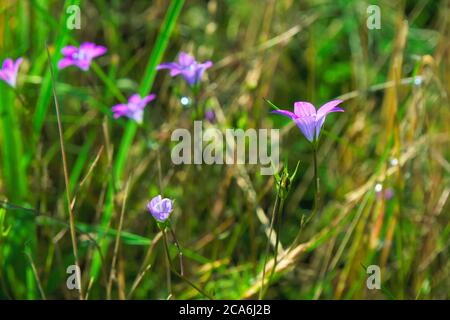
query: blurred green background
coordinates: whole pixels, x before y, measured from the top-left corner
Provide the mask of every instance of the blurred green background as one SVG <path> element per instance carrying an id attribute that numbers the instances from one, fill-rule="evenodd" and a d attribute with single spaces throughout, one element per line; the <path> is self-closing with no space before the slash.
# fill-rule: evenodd
<path id="1" fill-rule="evenodd" d="M 60 48 L 90 40 L 109 49 L 86 73 L 74 68 L 55 71 L 76 226 L 76 238 L 85 299 L 195 299 L 204 297 L 184 281 L 172 275 L 169 290 L 164 248 L 155 222 L 145 207 L 148 201 L 159 193 L 176 200 L 172 223 L 184 254 L 185 277 L 218 299 L 256 298 L 263 266 L 269 222 L 276 195 L 275 178 L 260 175 L 258 165 L 172 165 L 170 133 L 177 128 L 192 128 L 191 109 L 180 104 L 180 98 L 191 94 L 182 80 L 154 70 L 161 61 L 174 61 L 181 50 L 192 53 L 199 61 L 212 60 L 215 65 L 206 72 L 198 102 L 217 113 L 217 128 L 279 128 L 281 133 L 280 160 L 291 169 L 300 160 L 299 174 L 286 201 L 279 232 L 281 246 L 279 262 L 265 298 L 274 299 L 448 299 L 450 290 L 449 265 L 449 184 L 450 2 L 426 0 L 408 1 L 283 0 L 217 1 L 150 1 L 92 0 L 86 1 L 0 0 L 0 59 L 24 57 L 16 92 L 1 81 L 0 90 L 0 299 L 77 299 L 79 293 L 66 287 L 67 267 L 74 263 L 60 143 L 46 49 L 47 42 L 54 67 L 61 57 Z M 264 97 L 291 111 L 294 101 L 310 101 L 318 106 L 338 96 L 346 113 L 328 116 L 318 152 L 321 187 L 320 211 L 302 230 L 299 243 L 288 250 L 299 230 L 301 218 L 311 215 L 314 193 L 311 146 L 289 119 L 272 115 Z M 124 118 L 113 120 L 110 108 L 135 92 L 157 94 L 157 100 L 146 108 L 142 127 Z M 68 6 L 78 4 L 81 14 L 81 30 L 69 30 L 66 26 Z M 382 289 L 368 290 L 366 266 L 380 266 Z M 381 28 L 371 30 L 366 26 L 368 5 L 378 5 L 381 11 Z M 176 266 L 176 248 L 170 236 L 172 259 Z M 118 225 L 125 197 L 122 229 Z"/>

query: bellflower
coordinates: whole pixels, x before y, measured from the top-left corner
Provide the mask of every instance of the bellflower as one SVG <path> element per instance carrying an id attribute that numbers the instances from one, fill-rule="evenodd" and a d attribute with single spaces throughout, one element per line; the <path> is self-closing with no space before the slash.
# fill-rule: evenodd
<path id="1" fill-rule="evenodd" d="M 194 57 L 184 52 L 181 52 L 177 62 L 163 63 L 157 66 L 157 70 L 165 69 L 169 69 L 172 77 L 180 75 L 187 81 L 190 86 L 195 86 L 201 79 L 206 69 L 210 68 L 213 64 L 210 60 L 203 63 L 197 62 Z"/>
<path id="2" fill-rule="evenodd" d="M 107 49 L 106 47 L 97 45 L 95 43 L 87 42 L 83 42 L 79 48 L 70 45 L 64 47 L 61 51 L 64 57 L 58 62 L 58 67 L 60 70 L 73 65 L 84 71 L 89 70 L 91 63 L 93 59 L 106 53 Z"/>
<path id="3" fill-rule="evenodd" d="M 213 124 L 216 123 L 216 115 L 214 111 L 215 110 L 209 109 L 207 111 L 206 109 L 205 115 L 205 119 L 211 123 Z"/>
<path id="4" fill-rule="evenodd" d="M 17 78 L 18 70 L 20 66 L 23 61 L 23 58 L 19 57 L 15 62 L 10 58 L 7 59 L 3 61 L 2 67 L 0 70 L 0 79 L 4 81 L 14 88 L 16 87 L 16 82 Z"/>
<path id="5" fill-rule="evenodd" d="M 125 116 L 129 118 L 134 120 L 139 123 L 142 123 L 144 109 L 149 102 L 155 99 L 155 94 L 151 94 L 141 98 L 139 94 L 133 94 L 129 99 L 127 104 L 118 104 L 112 107 L 113 115 L 116 119 L 120 117 Z"/>
<path id="6" fill-rule="evenodd" d="M 271 112 L 290 117 L 295 123 L 309 142 L 317 141 L 319 137 L 321 129 L 325 121 L 326 117 L 329 113 L 336 112 L 344 112 L 344 110 L 336 106 L 343 102 L 342 100 L 333 100 L 326 103 L 317 110 L 311 103 L 307 102 L 294 102 L 294 112 L 286 110 L 275 110 Z"/>
<path id="7" fill-rule="evenodd" d="M 173 210 L 173 201 L 170 199 L 166 198 L 162 198 L 162 197 L 163 196 L 159 195 L 155 197 L 148 203 L 147 207 L 154 218 L 159 222 L 164 222 L 169 218 L 170 214 Z"/>

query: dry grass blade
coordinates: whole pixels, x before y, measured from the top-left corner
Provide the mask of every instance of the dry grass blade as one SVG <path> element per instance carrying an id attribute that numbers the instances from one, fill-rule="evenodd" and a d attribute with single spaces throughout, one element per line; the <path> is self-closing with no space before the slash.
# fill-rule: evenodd
<path id="1" fill-rule="evenodd" d="M 52 83 L 52 87 L 54 99 L 56 113 L 59 133 L 64 175 L 66 190 L 67 202 L 69 214 L 69 218 L 71 234 L 72 245 L 73 249 L 73 253 L 75 260 L 75 264 L 79 270 L 80 266 L 79 261 L 77 243 L 76 236 L 75 221 L 75 217 L 71 205 L 72 201 L 71 200 L 68 169 L 65 150 L 64 143 L 64 138 L 62 125 L 61 120 L 59 107 L 56 90 L 56 85 L 50 52 L 46 43 L 46 48 L 48 57 L 48 61 L 51 75 Z M 79 280 L 79 296 L 80 300 L 83 300 L 83 293 L 81 279 L 77 279 Z"/>
<path id="2" fill-rule="evenodd" d="M 32 268 L 33 274 L 35 278 L 36 282 L 38 286 L 39 291 L 43 300 L 45 300 L 47 299 L 40 280 L 39 276 L 32 258 L 30 253 L 26 250 L 25 249 L 25 254 L 27 257 Z"/>
<path id="3" fill-rule="evenodd" d="M 125 192 L 122 205 L 122 208 L 119 220 L 119 224 L 115 241 L 114 251 L 111 266 L 110 274 L 107 287 L 107 299 L 110 300 L 111 298 L 111 291 L 113 279 L 114 278 L 116 277 L 116 264 L 119 248 L 121 231 L 123 226 L 123 221 L 126 205 L 131 177 L 127 180 L 127 182 L 125 188 Z"/>

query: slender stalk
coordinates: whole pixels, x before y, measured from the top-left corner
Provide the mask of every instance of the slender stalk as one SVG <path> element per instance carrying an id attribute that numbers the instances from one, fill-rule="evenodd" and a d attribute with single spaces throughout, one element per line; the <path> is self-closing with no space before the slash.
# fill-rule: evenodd
<path id="1" fill-rule="evenodd" d="M 165 229 L 162 229 L 163 239 L 164 246 L 166 254 L 166 278 L 168 290 L 168 297 L 171 297 L 172 295 L 171 275 L 172 264 L 171 263 L 169 250 L 168 246 L 167 237 Z"/>
<path id="2" fill-rule="evenodd" d="M 320 180 L 318 172 L 317 149 L 317 143 L 313 143 L 313 157 L 314 179 L 314 184 L 315 188 L 314 199 L 314 205 L 313 210 L 310 216 L 305 220 L 303 216 L 302 218 L 299 230 L 288 252 L 289 253 L 291 249 L 295 247 L 300 239 L 301 233 L 305 225 L 311 221 L 311 220 L 316 214 L 318 210 L 320 198 Z"/>
<path id="3" fill-rule="evenodd" d="M 280 218 L 281 218 L 284 206 L 284 198 L 281 198 L 280 204 L 279 207 L 279 213 L 277 213 L 276 224 L 276 244 L 274 254 L 274 261 L 270 275 L 268 281 L 265 291 L 263 295 L 264 297 L 269 287 L 276 269 L 276 267 L 278 263 L 278 259 L 279 239 L 281 220 Z"/>
<path id="4" fill-rule="evenodd" d="M 68 207 L 71 237 L 74 257 L 78 271 L 80 267 L 78 255 L 78 251 L 76 237 L 75 220 L 75 216 L 71 204 L 71 200 L 68 169 L 65 151 L 64 144 L 64 138 L 62 125 L 60 116 L 59 107 L 56 91 L 56 84 L 52 64 L 50 53 L 47 44 L 46 45 L 49 65 L 52 82 L 52 86 L 54 98 L 57 119 L 60 141 L 64 175 L 66 188 L 67 203 Z M 83 291 L 82 286 L 81 279 L 77 279 L 79 280 L 79 299 L 83 301 Z"/>
<path id="5" fill-rule="evenodd" d="M 170 259 L 170 255 L 169 250 L 166 232 L 164 229 L 162 230 L 163 236 L 164 248 L 165 248 L 167 260 L 169 264 L 169 270 L 182 280 L 184 281 L 201 294 L 211 300 L 214 300 L 213 297 L 208 294 L 193 283 L 187 278 L 183 275 L 179 273 L 174 269 Z"/>
<path id="6" fill-rule="evenodd" d="M 36 282 L 38 286 L 39 291 L 43 300 L 46 300 L 46 296 L 41 283 L 37 270 L 33 261 L 30 253 L 26 250 L 25 249 L 25 254 L 27 257 L 32 268 L 33 274 L 35 278 Z"/>
<path id="7" fill-rule="evenodd" d="M 195 120 L 201 120 L 203 116 L 202 113 L 202 108 L 200 104 L 200 84 L 198 83 L 191 88 L 193 102 L 192 103 L 193 107 L 192 114 L 192 119 Z"/>
<path id="8" fill-rule="evenodd" d="M 180 267 L 180 274 L 183 275 L 184 275 L 183 257 L 183 253 L 181 249 L 181 247 L 177 239 L 174 231 L 172 227 L 170 225 L 169 229 L 174 240 L 175 246 L 177 247 L 179 259 Z"/>
<path id="9" fill-rule="evenodd" d="M 314 213 L 316 213 L 318 206 L 320 198 L 320 180 L 318 172 L 317 150 L 317 145 L 314 145 L 313 152 L 314 171 L 315 189 L 315 194 L 314 209 Z"/>
<path id="10" fill-rule="evenodd" d="M 276 198 L 273 210 L 271 219 L 270 228 L 267 245 L 266 248 L 262 274 L 260 290 L 259 295 L 259 300 L 262 300 L 264 295 L 264 285 L 266 269 L 266 266 L 269 254 L 270 248 L 270 241 L 273 230 L 275 218 L 277 213 L 280 200 L 280 187 L 277 192 Z M 277 250 L 278 246 L 278 234 L 277 234 L 275 246 L 275 250 Z"/>
<path id="11" fill-rule="evenodd" d="M 125 192 L 123 201 L 122 206 L 122 208 L 119 220 L 119 224 L 115 241 L 114 251 L 111 266 L 110 274 L 107 287 L 107 300 L 111 300 L 111 293 L 113 278 L 115 277 L 116 271 L 116 266 L 118 251 L 119 251 L 120 237 L 123 225 L 123 220 L 127 201 L 130 181 L 131 177 L 127 180 L 127 182 L 125 188 Z"/>

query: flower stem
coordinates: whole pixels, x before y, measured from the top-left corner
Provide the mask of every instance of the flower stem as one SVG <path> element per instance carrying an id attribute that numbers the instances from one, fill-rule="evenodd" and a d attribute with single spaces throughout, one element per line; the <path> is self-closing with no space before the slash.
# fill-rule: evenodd
<path id="1" fill-rule="evenodd" d="M 168 293 L 168 297 L 171 297 L 172 295 L 171 276 L 171 269 L 172 269 L 169 251 L 165 229 L 162 230 L 163 237 L 163 241 L 165 249 L 166 254 L 166 258 L 167 276 L 167 281 Z"/>
<path id="2" fill-rule="evenodd" d="M 198 120 L 202 119 L 203 116 L 202 107 L 200 103 L 200 86 L 198 83 L 191 88 L 191 90 L 193 98 L 193 109 L 192 114 L 193 120 Z"/>
<path id="3" fill-rule="evenodd" d="M 167 238 L 166 230 L 162 229 L 163 238 L 164 246 L 169 267 L 168 271 L 173 273 L 178 277 L 189 285 L 201 294 L 203 295 L 207 298 L 214 301 L 213 297 L 208 294 L 197 286 L 182 274 L 181 274 L 174 269 L 171 261 L 170 256 Z"/>
<path id="4" fill-rule="evenodd" d="M 284 204 L 284 198 L 281 198 L 279 208 L 277 213 L 276 222 L 276 242 L 274 254 L 274 261 L 267 285 L 263 293 L 263 297 L 264 297 L 268 290 L 272 281 L 273 275 L 275 274 L 277 263 L 278 265 L 278 259 L 279 239 L 281 221 L 281 217 L 283 212 Z"/>
<path id="5" fill-rule="evenodd" d="M 313 156 L 314 178 L 314 184 L 315 188 L 314 199 L 314 203 L 313 210 L 310 216 L 305 221 L 304 216 L 302 217 L 299 230 L 297 234 L 288 251 L 288 253 L 297 245 L 299 240 L 300 240 L 301 233 L 305 225 L 311 221 L 311 220 L 316 214 L 318 210 L 320 198 L 320 180 L 318 172 L 317 149 L 317 144 L 313 144 Z"/>
<path id="6" fill-rule="evenodd" d="M 169 229 L 174 240 L 175 246 L 177 247 L 179 259 L 180 267 L 180 273 L 183 277 L 184 273 L 183 258 L 183 253 L 181 249 L 181 247 L 177 239 L 174 231 L 172 227 L 170 226 L 169 225 Z"/>
<path id="7" fill-rule="evenodd" d="M 259 295 L 259 300 L 263 299 L 266 291 L 265 288 L 265 284 L 266 266 L 269 254 L 271 238 L 276 218 L 278 215 L 279 208 L 284 204 L 284 199 L 280 197 L 281 187 L 279 187 L 277 193 L 276 198 L 272 214 L 269 233 L 268 240 L 266 248 L 264 261 L 262 274 L 260 290 Z M 278 250 L 278 244 L 279 240 L 278 235 L 278 227 L 277 229 L 276 239 L 275 246 L 275 253 L 274 268 L 276 265 Z M 270 279 L 272 278 L 273 272 L 269 279 L 267 286 L 267 289 L 270 285 Z"/>
<path id="8" fill-rule="evenodd" d="M 315 191 L 314 208 L 313 214 L 315 214 L 318 208 L 318 206 L 320 199 L 320 180 L 318 172 L 317 150 L 317 147 L 315 144 L 313 151 L 314 172 L 315 187 Z M 310 220 L 312 217 L 311 215 Z"/>

